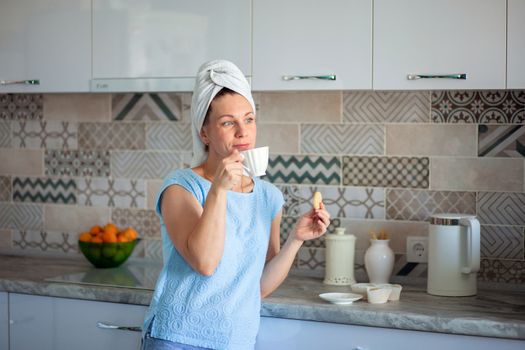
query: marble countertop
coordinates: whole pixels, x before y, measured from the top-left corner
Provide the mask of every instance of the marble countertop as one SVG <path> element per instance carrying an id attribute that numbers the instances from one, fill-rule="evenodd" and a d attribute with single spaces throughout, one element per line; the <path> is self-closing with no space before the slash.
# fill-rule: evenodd
<path id="1" fill-rule="evenodd" d="M 469 297 L 439 297 L 426 294 L 424 285 L 404 285 L 400 301 L 383 304 L 370 304 L 361 300 L 349 305 L 335 305 L 327 303 L 317 296 L 324 292 L 350 292 L 350 287 L 324 285 L 319 278 L 295 276 L 289 276 L 280 288 L 263 300 L 261 315 L 265 316 L 378 327 L 516 339 L 525 339 L 525 292 L 517 290 L 479 290 L 477 296 Z M 0 260 L 0 291 L 29 294 L 141 305 L 149 305 L 152 294 L 151 287 L 118 287 L 102 285 L 79 284 L 73 281 L 53 282 L 48 280 L 67 275 L 78 275 L 84 273 L 96 276 L 105 270 L 97 270 L 83 260 L 21 257 L 1 255 Z M 129 270 L 150 278 L 158 272 L 159 266 L 127 262 L 124 266 L 129 265 Z M 102 284 L 109 283 L 101 279 Z"/>

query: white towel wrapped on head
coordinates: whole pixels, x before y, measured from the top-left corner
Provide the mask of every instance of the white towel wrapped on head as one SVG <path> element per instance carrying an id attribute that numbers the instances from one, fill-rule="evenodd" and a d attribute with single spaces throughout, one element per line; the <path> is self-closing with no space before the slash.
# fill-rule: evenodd
<path id="1" fill-rule="evenodd" d="M 205 63 L 200 67 L 197 76 L 191 104 L 192 137 L 193 141 L 193 155 L 191 163 L 191 167 L 197 166 L 203 163 L 207 157 L 205 146 L 200 137 L 200 132 L 207 112 L 212 100 L 222 88 L 227 88 L 245 97 L 251 105 L 255 114 L 255 104 L 252 97 L 250 85 L 243 74 L 237 66 L 230 61 L 222 60 L 214 60 Z"/>

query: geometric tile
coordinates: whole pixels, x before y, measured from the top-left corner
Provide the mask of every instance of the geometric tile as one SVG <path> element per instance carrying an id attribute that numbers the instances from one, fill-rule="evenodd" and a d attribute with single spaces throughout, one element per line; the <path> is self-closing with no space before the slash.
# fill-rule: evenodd
<path id="1" fill-rule="evenodd" d="M 283 216 L 281 221 L 280 230 L 280 243 L 282 247 L 289 235 L 293 230 L 298 219 L 298 217 L 287 216 Z M 303 247 L 325 248 L 325 235 L 315 239 L 304 241 Z M 335 232 L 335 228 L 340 226 L 341 220 L 338 218 L 331 218 L 330 226 L 329 224 L 326 234 L 331 234 Z"/>
<path id="2" fill-rule="evenodd" d="M 81 150 L 76 151 L 68 150 L 45 150 L 45 175 L 70 176 L 110 176 L 110 162 L 109 151 Z"/>
<path id="3" fill-rule="evenodd" d="M 110 178 L 86 178 L 77 180 L 78 194 L 78 205 L 113 207 L 121 207 L 125 208 L 134 207 L 145 208 L 145 182 L 140 180 L 114 179 Z"/>
<path id="4" fill-rule="evenodd" d="M 482 125 L 484 124 L 478 126 L 478 156 L 501 157 L 516 157 L 520 158 L 525 157 L 525 125 Z"/>
<path id="5" fill-rule="evenodd" d="M 485 224 L 510 225 L 525 226 L 525 193 L 499 192 L 478 192 L 478 218 L 481 223 Z"/>
<path id="6" fill-rule="evenodd" d="M 430 94 L 428 91 L 412 92 L 400 92 L 378 91 L 369 92 L 361 91 L 351 92 L 343 92 L 343 116 L 345 122 L 358 122 L 373 123 L 396 122 L 429 122 L 430 110 Z"/>
<path id="7" fill-rule="evenodd" d="M 0 176 L 0 201 L 5 201 L 3 202 L 11 201 L 11 192 L 12 194 L 11 185 L 11 178 L 9 177 L 4 176 Z"/>
<path id="8" fill-rule="evenodd" d="M 0 122 L 0 147 L 10 147 L 11 145 L 11 123 L 9 122 Z"/>
<path id="9" fill-rule="evenodd" d="M 163 258 L 162 247 L 162 241 L 160 240 L 144 239 L 143 242 L 145 246 L 145 258 L 156 261 L 161 262 L 162 262 Z"/>
<path id="10" fill-rule="evenodd" d="M 429 188 L 429 158 L 403 157 L 366 157 L 352 156 L 354 157 L 343 156 L 343 185 L 348 186 L 392 187 L 415 188 Z"/>
<path id="11" fill-rule="evenodd" d="M 13 250 L 19 250 L 57 255 L 58 254 L 72 254 L 79 255 L 78 242 L 78 233 L 71 234 L 60 232 L 55 232 L 35 231 L 31 230 L 27 231 L 19 230 L 14 230 L 12 237 L 12 242 Z"/>
<path id="12" fill-rule="evenodd" d="M 182 100 L 181 95 L 173 93 L 137 93 L 133 94 L 112 94 L 112 119 L 116 121 L 118 120 L 135 121 L 150 121 L 169 120 L 174 121 L 182 119 Z"/>
<path id="13" fill-rule="evenodd" d="M 472 91 L 452 90 L 450 91 L 433 91 L 431 97 L 432 103 L 431 117 L 433 122 L 442 123 L 498 123 L 519 124 L 525 122 L 525 90 L 486 90 Z"/>
<path id="14" fill-rule="evenodd" d="M 290 216 L 300 216 L 312 209 L 312 202 L 313 194 L 317 191 L 321 192 L 326 209 L 330 213 L 332 217 L 344 218 L 375 219 L 384 219 L 385 215 L 385 204 L 384 189 L 376 188 L 352 187 L 341 187 L 329 186 L 323 187 L 291 186 L 278 185 L 278 187 L 284 195 L 285 203 L 283 207 L 283 215 Z"/>
<path id="15" fill-rule="evenodd" d="M 386 208 L 387 219 L 398 220 L 427 221 L 431 215 L 441 213 L 447 213 L 476 214 L 476 196 L 474 192 L 433 191 L 421 190 L 387 189 L 386 200 Z"/>
<path id="16" fill-rule="evenodd" d="M 132 227 L 139 233 L 139 237 L 146 237 L 159 240 L 161 239 L 160 230 L 160 220 L 155 211 L 154 210 L 134 209 L 113 209 L 112 212 L 111 219 L 119 228 Z"/>
<path id="17" fill-rule="evenodd" d="M 18 203 L 12 203 L 0 202 L 0 229 L 39 230 L 43 228 L 43 210 L 42 206 L 36 204 Z"/>
<path id="18" fill-rule="evenodd" d="M 111 172 L 113 177 L 139 179 L 163 179 L 171 170 L 180 168 L 181 164 L 181 155 L 175 152 L 161 151 L 115 151 L 111 153 Z"/>
<path id="19" fill-rule="evenodd" d="M 41 120 L 43 117 L 43 94 L 0 94 L 0 120 Z"/>
<path id="20" fill-rule="evenodd" d="M 120 149 L 125 150 L 140 149 L 144 149 L 145 145 L 145 123 L 128 123 L 113 122 L 109 123 L 80 123 L 78 129 L 78 145 L 79 149 L 94 149 L 109 150 Z"/>
<path id="21" fill-rule="evenodd" d="M 69 204 L 76 204 L 76 185 L 74 180 L 70 179 L 35 178 L 31 178 L 13 177 L 13 201 L 18 202 L 58 203 Z"/>
<path id="22" fill-rule="evenodd" d="M 167 123 L 150 123 L 146 125 L 146 149 L 160 149 L 176 151 L 181 151 L 185 150 L 190 151 L 192 150 L 191 128 L 191 124 L 178 122 L 171 122 Z"/>
<path id="23" fill-rule="evenodd" d="M 487 226 L 483 225 L 481 228 L 481 257 L 486 258 L 517 259 L 524 260 L 524 240 L 523 227 L 499 226 Z"/>
<path id="24" fill-rule="evenodd" d="M 301 153 L 328 154 L 352 154 L 375 155 L 382 155 L 384 148 L 384 129 L 382 125 L 364 124 L 359 125 L 353 124 L 303 124 L 301 127 Z"/>
<path id="25" fill-rule="evenodd" d="M 315 184 L 340 185 L 340 159 L 336 157 L 308 156 L 284 155 L 277 155 L 275 156 L 270 156 L 266 177 L 267 180 L 273 183 L 284 183 L 288 184 L 292 183 L 301 184 Z"/>
<path id="26" fill-rule="evenodd" d="M 320 248 L 300 247 L 298 254 L 298 264 L 297 268 L 300 270 L 308 270 L 312 272 L 317 272 L 321 277 L 324 273 L 325 267 L 325 248 Z"/>
<path id="27" fill-rule="evenodd" d="M 490 282 L 510 283 L 518 285 L 525 283 L 525 260 L 510 260 L 488 259 L 481 259 L 480 270 L 478 273 L 478 280 Z"/>
<path id="28" fill-rule="evenodd" d="M 65 122 L 51 121 L 18 121 L 12 123 L 12 147 L 29 148 L 66 149 L 77 149 L 77 138 L 78 124 Z"/>

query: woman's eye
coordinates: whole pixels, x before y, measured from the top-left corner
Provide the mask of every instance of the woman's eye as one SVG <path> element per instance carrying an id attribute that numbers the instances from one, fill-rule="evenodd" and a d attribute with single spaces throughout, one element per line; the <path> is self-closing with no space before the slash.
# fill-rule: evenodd
<path id="1" fill-rule="evenodd" d="M 223 122 L 222 125 L 225 126 L 233 126 L 234 124 L 234 123 L 230 121 L 225 121 L 227 122 Z"/>
<path id="2" fill-rule="evenodd" d="M 255 118 L 251 117 L 250 117 L 246 119 L 246 123 L 255 123 Z"/>

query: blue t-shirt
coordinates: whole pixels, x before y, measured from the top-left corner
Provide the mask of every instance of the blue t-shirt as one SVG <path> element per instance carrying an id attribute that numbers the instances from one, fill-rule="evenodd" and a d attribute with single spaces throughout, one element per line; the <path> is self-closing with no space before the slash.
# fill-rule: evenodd
<path id="1" fill-rule="evenodd" d="M 215 349 L 253 349 L 259 326 L 260 312 L 260 280 L 264 266 L 269 242 L 272 221 L 279 212 L 284 202 L 282 194 L 275 186 L 254 177 L 254 187 L 252 193 L 227 192 L 227 206 L 224 249 L 222 258 L 213 275 L 205 276 L 198 273 L 187 263 L 174 246 L 167 233 L 165 224 L 161 215 L 161 232 L 163 243 L 164 266 L 159 276 L 143 329 L 147 329 L 151 321 L 151 336 L 185 344 Z M 194 196 L 203 207 L 212 184 L 188 168 L 171 172 L 164 181 L 157 197 L 156 210 L 160 217 L 160 199 L 165 189 L 172 185 L 180 185 Z"/>

